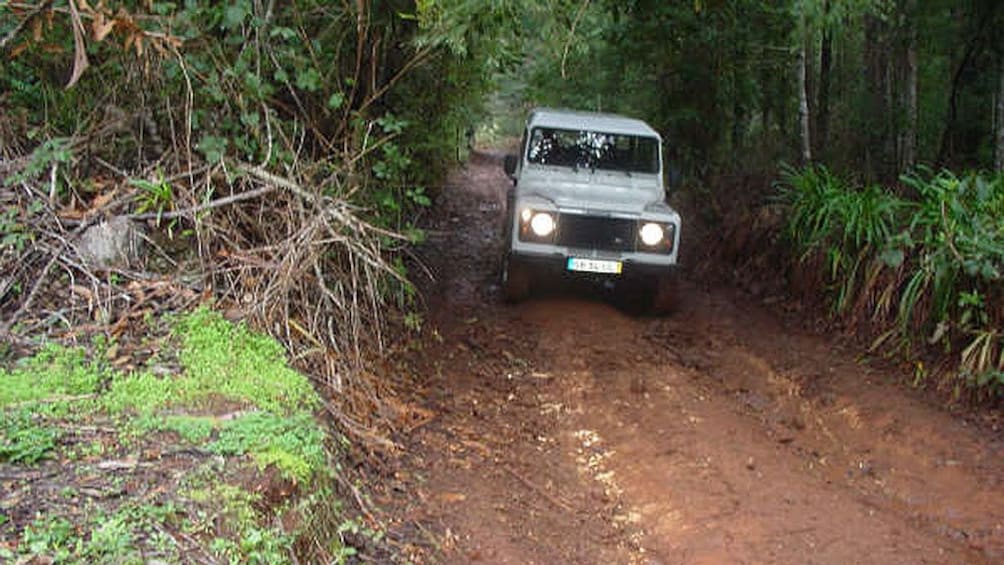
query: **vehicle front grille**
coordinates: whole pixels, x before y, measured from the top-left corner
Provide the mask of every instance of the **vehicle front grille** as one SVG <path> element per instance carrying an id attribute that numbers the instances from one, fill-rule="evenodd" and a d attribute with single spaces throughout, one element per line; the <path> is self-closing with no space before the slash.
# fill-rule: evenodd
<path id="1" fill-rule="evenodd" d="M 602 217 L 573 214 L 559 214 L 555 244 L 571 247 L 615 251 L 635 251 L 637 221 L 629 219 Z"/>

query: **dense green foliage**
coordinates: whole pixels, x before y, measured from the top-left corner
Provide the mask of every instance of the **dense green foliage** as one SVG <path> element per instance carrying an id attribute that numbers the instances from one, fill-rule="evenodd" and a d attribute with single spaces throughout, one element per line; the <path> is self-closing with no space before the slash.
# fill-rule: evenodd
<path id="1" fill-rule="evenodd" d="M 5 115 L 0 151 L 10 155 L 35 149 L 33 164 L 7 183 L 49 172 L 48 146 L 60 140 L 61 162 L 92 166 L 96 156 L 124 171 L 137 172 L 158 161 L 172 173 L 202 163 L 258 164 L 281 173 L 303 166 L 313 179 L 367 206 L 380 224 L 400 230 L 409 220 L 400 210 L 423 205 L 423 185 L 439 180 L 457 156 L 466 131 L 477 118 L 494 69 L 513 59 L 513 50 L 498 36 L 510 28 L 514 8 L 506 3 L 389 1 L 336 4 L 314 1 L 280 3 L 245 0 L 229 3 L 200 2 L 172 3 L 123 2 L 82 5 L 82 43 L 76 47 L 69 3 L 39 4 L 39 11 L 0 2 L 0 37 L 10 38 L 0 76 L 0 107 Z M 85 56 L 89 64 L 72 88 L 64 88 L 75 57 Z M 58 175 L 57 182 L 69 183 L 88 171 L 77 167 Z M 173 199 L 168 193 L 150 209 L 169 210 Z M 83 135 L 88 138 L 86 162 L 79 162 Z"/>
<path id="2" fill-rule="evenodd" d="M 21 360 L 13 371 L 0 371 L 3 395 L 0 399 L 0 427 L 5 432 L 0 448 L 0 461 L 35 463 L 54 449 L 58 432 L 41 420 L 68 415 L 81 418 L 96 412 L 131 417 L 123 429 L 144 432 L 156 430 L 174 431 L 186 441 L 207 445 L 208 450 L 227 455 L 250 455 L 263 467 L 271 465 L 304 483 L 325 467 L 325 433 L 312 416 L 321 406 L 320 397 L 308 379 L 288 366 L 282 346 L 269 337 L 251 331 L 244 325 L 233 325 L 207 309 L 199 309 L 177 321 L 175 329 L 181 372 L 175 375 L 156 375 L 151 367 L 124 374 L 89 356 L 83 348 L 45 347 L 37 355 Z M 235 409 L 235 417 L 219 419 L 219 406 Z"/>
<path id="3" fill-rule="evenodd" d="M 994 163 L 995 103 L 1000 88 L 1002 39 L 991 31 L 1001 26 L 1004 7 L 989 0 L 913 2 L 906 0 L 793 0 L 789 2 L 730 0 L 673 3 L 647 0 L 576 2 L 555 0 L 547 14 L 536 13 L 548 39 L 535 44 L 528 58 L 529 83 L 522 94 L 532 103 L 622 112 L 647 119 L 668 138 L 670 157 L 690 173 L 705 173 L 738 168 L 772 169 L 781 158 L 791 162 L 800 156 L 798 56 L 805 52 L 809 130 L 814 157 L 840 170 L 854 170 L 874 178 L 891 180 L 916 161 L 987 167 Z M 907 139 L 914 140 L 914 158 L 908 156 Z M 907 71 L 911 59 L 917 63 L 912 80 Z M 909 99 L 912 92 L 917 102 L 912 116 Z"/>
<path id="4" fill-rule="evenodd" d="M 839 178 L 821 166 L 798 171 L 788 169 L 781 185 L 781 198 L 790 209 L 787 226 L 788 239 L 800 253 L 801 268 L 823 268 L 836 312 L 851 323 L 868 325 L 878 336 L 873 347 L 908 352 L 919 343 L 938 345 L 955 354 L 959 368 L 954 387 L 969 387 L 995 395 L 1004 391 L 1004 310 L 1000 284 L 1004 261 L 1004 175 L 971 174 L 960 177 L 947 171 L 936 174 L 926 170 L 903 177 L 903 183 L 912 188 L 916 198 L 902 198 L 873 185 L 860 187 Z"/>
<path id="5" fill-rule="evenodd" d="M 0 370 L 0 378 L 4 384 L 0 389 L 0 408 L 13 404 L 24 404 L 48 398 L 91 394 L 95 392 L 103 377 L 105 371 L 101 364 L 89 359 L 82 348 L 65 348 L 51 344 L 38 352 L 35 356 L 21 360 L 13 370 L 9 371 Z"/>

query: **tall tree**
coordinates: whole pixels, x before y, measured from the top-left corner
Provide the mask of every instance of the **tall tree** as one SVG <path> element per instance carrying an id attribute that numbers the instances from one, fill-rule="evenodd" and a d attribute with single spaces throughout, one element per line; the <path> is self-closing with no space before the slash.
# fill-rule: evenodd
<path id="1" fill-rule="evenodd" d="M 806 65 L 808 61 L 806 54 L 806 42 L 802 41 L 798 48 L 796 66 L 796 86 L 799 98 L 799 123 L 801 158 L 806 165 L 812 161 L 812 150 L 810 120 L 811 120 L 808 101 L 809 97 Z"/>
<path id="2" fill-rule="evenodd" d="M 868 101 L 865 113 L 866 119 L 870 126 L 866 135 L 865 152 L 865 161 L 868 172 L 881 178 L 887 178 L 893 176 L 895 163 L 895 141 L 892 135 L 893 129 L 892 124 L 893 108 L 890 52 L 889 25 L 885 18 L 872 14 L 865 16 L 865 38 L 864 61 L 866 72 L 866 88 Z"/>
<path id="3" fill-rule="evenodd" d="M 820 51 L 819 88 L 817 96 L 816 152 L 821 157 L 826 151 L 829 135 L 831 81 L 833 58 L 833 31 L 831 25 L 826 25 L 822 31 Z M 824 20 L 829 20 L 830 10 L 830 0 L 824 0 L 823 7 Z"/>
<path id="4" fill-rule="evenodd" d="M 1004 172 L 1004 56 L 999 58 L 998 67 L 998 88 L 996 98 L 996 129 L 995 158 L 994 169 L 999 172 Z"/>
<path id="5" fill-rule="evenodd" d="M 916 157 L 918 108 L 918 66 L 917 55 L 916 0 L 906 0 L 903 20 L 906 34 L 905 58 L 904 97 L 904 117 L 905 123 L 902 128 L 901 139 L 900 170 L 908 170 L 916 164 Z"/>

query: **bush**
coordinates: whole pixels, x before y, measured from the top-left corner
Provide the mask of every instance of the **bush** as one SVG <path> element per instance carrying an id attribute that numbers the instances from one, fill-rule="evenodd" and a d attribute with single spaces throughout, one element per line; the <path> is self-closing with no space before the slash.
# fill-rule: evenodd
<path id="1" fill-rule="evenodd" d="M 855 187 L 819 166 L 798 170 L 787 168 L 779 185 L 779 197 L 789 208 L 786 233 L 800 263 L 821 262 L 826 267 L 827 292 L 836 313 L 853 324 L 867 322 L 878 336 L 874 346 L 909 354 L 919 344 L 937 345 L 958 355 L 952 385 L 995 397 L 1004 391 L 1004 342 L 1000 331 L 1004 309 L 999 283 L 1004 265 L 1004 184 L 1002 176 L 972 173 L 960 177 L 948 171 L 934 173 L 926 169 L 903 177 L 901 182 L 914 193 L 909 199 L 877 186 Z"/>

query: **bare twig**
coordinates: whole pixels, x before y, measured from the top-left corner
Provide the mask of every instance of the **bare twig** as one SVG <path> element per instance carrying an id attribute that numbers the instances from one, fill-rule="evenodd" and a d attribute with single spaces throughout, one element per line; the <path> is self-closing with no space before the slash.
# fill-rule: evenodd
<path id="1" fill-rule="evenodd" d="M 28 310 L 36 297 L 43 283 L 46 279 L 49 271 L 59 258 L 58 254 L 52 254 L 39 276 L 35 280 L 27 297 L 14 314 L 0 326 L 0 335 L 4 335 L 9 334 L 11 329 L 23 313 Z"/>
<path id="2" fill-rule="evenodd" d="M 264 187 L 239 193 L 217 199 L 204 204 L 181 210 L 168 211 L 164 212 L 155 212 L 125 215 L 124 217 L 133 220 L 164 219 L 170 219 L 182 217 L 192 217 L 197 213 L 225 206 L 246 200 L 258 198 L 271 192 L 276 188 L 273 186 L 266 186 Z"/>

